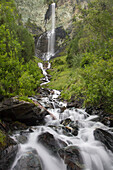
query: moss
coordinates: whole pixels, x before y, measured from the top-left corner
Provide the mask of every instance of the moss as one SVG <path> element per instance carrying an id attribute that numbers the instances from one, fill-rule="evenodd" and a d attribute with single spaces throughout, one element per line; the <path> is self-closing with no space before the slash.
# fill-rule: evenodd
<path id="1" fill-rule="evenodd" d="M 7 143 L 6 142 L 6 137 L 5 133 L 1 130 L 0 131 L 0 148 L 4 148 L 5 147 Z"/>
<path id="2" fill-rule="evenodd" d="M 35 103 L 33 101 L 26 96 L 20 96 L 19 95 L 18 100 L 23 101 L 24 101 L 31 103 Z"/>

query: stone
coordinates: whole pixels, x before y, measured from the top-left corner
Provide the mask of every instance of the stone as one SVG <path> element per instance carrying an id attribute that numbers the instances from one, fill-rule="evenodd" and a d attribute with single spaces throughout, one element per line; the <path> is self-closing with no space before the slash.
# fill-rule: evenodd
<path id="1" fill-rule="evenodd" d="M 41 133 L 43 134 L 39 135 L 38 140 L 38 142 L 42 144 L 42 146 L 43 144 L 45 148 L 46 147 L 51 153 L 52 154 L 54 155 L 55 153 L 57 155 L 58 150 L 62 147 L 66 146 L 67 144 L 61 140 L 60 139 L 56 140 L 54 136 L 48 132 L 44 132 L 46 133 Z"/>
<path id="2" fill-rule="evenodd" d="M 4 142 L 2 144 L 0 141 L 0 170 L 7 170 L 5 169 L 9 170 L 16 156 L 18 149 L 17 143 L 6 134 L 4 132 L 4 136 L 3 138 Z"/>
<path id="3" fill-rule="evenodd" d="M 16 99 L 16 103 L 14 98 L 10 98 L 12 99 L 8 99 L 8 101 L 4 101 L 1 107 L 0 108 L 0 119 L 2 119 L 2 120 L 7 122 L 11 122 L 14 121 L 12 122 L 18 121 L 22 123 L 24 123 L 29 126 L 36 125 L 37 125 L 43 122 L 44 120 L 44 118 L 47 113 L 48 112 L 46 112 L 41 108 L 37 106 L 33 103 L 28 102 L 24 101 L 20 101 Z"/>
<path id="4" fill-rule="evenodd" d="M 112 151 L 113 153 L 113 135 L 106 131 L 98 128 L 94 131 L 94 136 L 96 140 L 98 140 L 104 144 L 107 148 L 108 149 Z"/>
<path id="5" fill-rule="evenodd" d="M 16 137 L 16 138 L 18 142 L 19 143 L 23 144 L 27 143 L 27 139 L 28 140 L 26 136 L 24 135 L 20 135 Z"/>
<path id="6" fill-rule="evenodd" d="M 67 166 L 67 170 L 83 170 L 84 168 L 83 160 L 81 155 L 80 152 L 79 148 L 75 146 L 70 146 L 63 148 L 59 150 L 59 154 L 62 159 L 64 159 L 64 161 Z"/>
<path id="7" fill-rule="evenodd" d="M 42 162 L 36 150 L 29 150 L 29 151 L 25 153 L 25 154 L 21 156 L 19 160 L 18 159 L 17 163 L 13 169 L 14 170 L 42 170 Z"/>

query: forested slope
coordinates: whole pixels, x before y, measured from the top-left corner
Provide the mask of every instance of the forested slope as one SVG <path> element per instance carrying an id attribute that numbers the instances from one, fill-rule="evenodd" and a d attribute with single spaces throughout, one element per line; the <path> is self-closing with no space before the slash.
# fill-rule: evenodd
<path id="1" fill-rule="evenodd" d="M 37 64 L 37 58 L 34 57 L 34 40 L 32 36 L 23 25 L 21 21 L 21 18 L 16 8 L 15 3 L 13 0 L 1 0 L 0 3 L 0 94 L 5 95 L 18 95 L 16 94 L 23 95 L 29 95 L 33 94 L 40 82 L 41 74 Z"/>
<path id="2" fill-rule="evenodd" d="M 90 105 L 102 107 L 109 112 L 113 112 L 113 0 L 95 0 L 90 2 L 86 10 L 79 7 L 78 9 L 80 13 L 79 18 L 74 15 L 73 22 L 73 31 L 72 38 L 67 46 L 67 53 L 65 57 L 62 57 L 53 61 L 53 70 L 49 73 L 53 75 L 52 83 L 51 81 L 50 86 L 51 87 L 57 88 L 62 90 L 62 98 L 69 100 L 73 98 L 78 99 L 83 99 L 84 103 L 84 106 Z"/>

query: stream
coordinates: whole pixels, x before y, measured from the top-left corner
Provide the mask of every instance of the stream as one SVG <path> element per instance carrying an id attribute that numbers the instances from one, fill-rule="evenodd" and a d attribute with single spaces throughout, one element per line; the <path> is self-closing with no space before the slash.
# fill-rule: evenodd
<path id="1" fill-rule="evenodd" d="M 70 170 L 113 170 L 113 153 L 102 143 L 98 140 L 95 140 L 94 133 L 95 129 L 99 128 L 100 129 L 107 131 L 111 134 L 113 134 L 112 129 L 97 121 L 94 121 L 99 117 L 96 115 L 90 115 L 85 112 L 85 110 L 72 107 L 71 109 L 66 107 L 67 103 L 59 101 L 60 92 L 54 89 L 50 95 L 41 98 L 40 103 L 45 107 L 48 105 L 52 106 L 47 110 L 50 112 L 57 118 L 54 121 L 50 115 L 45 115 L 45 124 L 41 126 L 37 126 L 31 127 L 31 133 L 27 129 L 22 135 L 19 131 L 15 133 L 12 138 L 18 142 L 17 138 L 18 139 L 23 136 L 25 141 L 20 142 L 18 152 L 14 162 L 12 166 L 11 170 Z M 45 76 L 45 83 L 48 82 L 46 70 L 43 68 L 43 64 L 39 63 L 39 65 L 43 72 Z M 50 67 L 49 63 L 47 67 Z M 65 108 L 63 111 L 61 108 Z"/>

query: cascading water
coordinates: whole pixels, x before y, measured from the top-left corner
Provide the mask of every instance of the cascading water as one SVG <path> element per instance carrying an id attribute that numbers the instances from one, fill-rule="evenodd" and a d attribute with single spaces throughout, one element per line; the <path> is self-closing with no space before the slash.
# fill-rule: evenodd
<path id="1" fill-rule="evenodd" d="M 45 77 L 43 79 L 44 83 L 39 84 L 41 85 L 41 86 L 50 82 L 48 78 L 48 76 L 46 70 L 49 69 L 50 69 L 51 65 L 48 61 L 48 65 L 47 68 L 44 69 L 43 64 L 42 63 L 38 63 L 39 68 L 41 69 L 43 74 Z"/>
<path id="2" fill-rule="evenodd" d="M 52 28 L 50 32 L 49 30 L 47 34 L 48 42 L 48 51 L 46 56 L 46 60 L 49 60 L 53 55 L 54 57 L 54 52 L 55 38 L 55 3 L 53 3 L 51 4 L 52 16 Z"/>
<path id="3" fill-rule="evenodd" d="M 113 153 L 109 150 L 100 142 L 94 139 L 94 131 L 96 128 L 100 128 L 109 131 L 110 129 L 101 123 L 97 121 L 98 122 L 92 121 L 98 116 L 92 116 L 88 115 L 85 111 L 81 109 L 77 109 L 73 108 L 67 109 L 61 113 L 60 108 L 65 106 L 66 108 L 66 103 L 59 102 L 57 98 L 60 94 L 60 92 L 54 89 L 54 93 L 47 97 L 41 99 L 41 104 L 46 105 L 47 103 L 51 103 L 54 102 L 54 106 L 58 105 L 57 106 L 57 108 L 51 108 L 47 110 L 52 113 L 57 119 L 52 121 L 52 117 L 49 115 L 45 116 L 45 125 L 43 126 L 32 127 L 32 128 L 34 132 L 30 133 L 28 137 L 28 141 L 24 144 L 20 144 L 19 147 L 19 151 L 16 158 L 11 170 L 23 170 L 18 168 L 18 165 L 21 159 L 25 158 L 29 154 L 33 151 L 34 153 L 37 152 L 40 158 L 42 163 L 42 167 L 41 170 L 70 170 L 60 157 L 59 155 L 52 154 L 52 149 L 53 145 L 49 148 L 45 147 L 44 143 L 41 143 L 37 140 L 39 139 L 41 134 L 47 133 L 53 135 L 56 141 L 63 141 L 60 143 L 66 143 L 67 146 L 73 146 L 79 148 L 82 157 L 84 162 L 84 166 L 79 170 L 112 170 L 113 168 Z M 69 134 L 64 133 L 64 128 L 63 124 L 60 122 L 62 122 L 68 118 L 76 125 L 77 123 L 78 127 L 78 135 L 74 135 L 70 132 Z M 16 139 L 19 134 L 16 134 L 12 137 Z M 68 125 L 64 127 L 66 127 L 67 128 L 71 128 L 68 123 Z M 28 170 L 26 165 L 25 165 L 24 170 Z M 38 170 L 40 169 L 35 168 L 35 167 L 31 169 Z M 51 141 L 51 137 L 49 140 Z M 46 139 L 45 142 L 46 144 Z"/>

